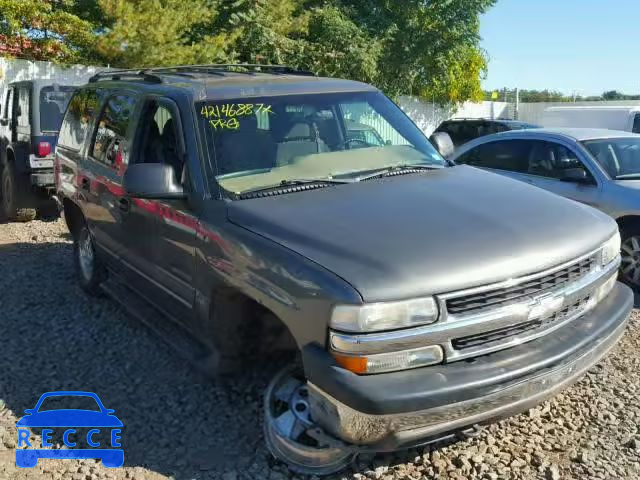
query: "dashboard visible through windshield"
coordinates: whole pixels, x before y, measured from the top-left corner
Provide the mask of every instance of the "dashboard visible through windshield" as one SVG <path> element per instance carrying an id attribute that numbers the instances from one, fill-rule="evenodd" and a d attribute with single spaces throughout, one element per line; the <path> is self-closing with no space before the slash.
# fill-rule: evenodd
<path id="1" fill-rule="evenodd" d="M 218 102 L 206 101 L 196 105 L 201 131 L 205 139 L 209 158 L 215 172 L 215 180 L 225 190 L 236 194 L 295 181 L 331 180 L 347 182 L 359 176 L 385 168 L 416 166 L 444 167 L 446 163 L 423 134 L 404 114 L 398 107 L 381 93 L 373 92 L 336 93 L 245 98 Z"/>

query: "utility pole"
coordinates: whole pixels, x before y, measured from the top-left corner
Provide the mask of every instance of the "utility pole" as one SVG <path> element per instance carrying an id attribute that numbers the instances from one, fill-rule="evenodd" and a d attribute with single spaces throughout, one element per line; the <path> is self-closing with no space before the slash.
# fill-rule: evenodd
<path id="1" fill-rule="evenodd" d="M 515 91 L 515 106 L 514 119 L 517 120 L 518 120 L 519 116 L 519 88 L 516 88 Z"/>

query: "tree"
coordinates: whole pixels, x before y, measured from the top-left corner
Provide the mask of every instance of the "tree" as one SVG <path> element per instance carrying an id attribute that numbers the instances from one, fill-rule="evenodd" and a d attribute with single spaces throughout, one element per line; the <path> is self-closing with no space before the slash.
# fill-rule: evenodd
<path id="1" fill-rule="evenodd" d="M 439 1 L 407 0 L 400 2 L 392 0 L 343 0 L 352 21 L 382 43 L 382 53 L 378 61 L 379 85 L 391 95 L 412 94 L 434 100 L 440 103 L 458 103 L 467 99 L 482 100 L 481 80 L 487 71 L 486 53 L 479 47 L 479 15 L 493 5 L 494 0 L 459 0 Z"/>
<path id="2" fill-rule="evenodd" d="M 231 51 L 242 61 L 253 62 L 257 59 L 277 63 L 286 63 L 311 70 L 322 75 L 340 76 L 377 84 L 389 95 L 413 94 L 443 103 L 457 103 L 468 99 L 479 100 L 483 96 L 479 83 L 486 70 L 486 54 L 479 46 L 479 16 L 493 4 L 495 0 L 453 0 L 445 1 L 405 0 L 401 2 L 393 0 L 238 0 L 226 3 L 227 10 L 214 28 L 225 30 L 232 26 L 236 34 Z"/>
<path id="3" fill-rule="evenodd" d="M 199 0 L 138 0 L 134 2 L 127 0 L 98 0 L 104 16 L 109 25 L 97 40 L 97 53 L 107 63 L 122 67 L 139 67 L 202 63 L 210 63 L 227 60 L 226 47 L 228 42 L 226 34 L 206 33 L 199 28 L 202 24 L 213 21 L 217 14 L 216 8 L 208 8 L 206 2 Z"/>
<path id="4" fill-rule="evenodd" d="M 194 63 L 235 62 L 287 64 L 311 70 L 321 75 L 344 77 L 375 84 L 391 96 L 411 94 L 444 104 L 483 99 L 480 82 L 487 70 L 487 55 L 479 46 L 479 16 L 494 4 L 494 0 L 130 0 L 0 0 L 0 28 L 6 24 L 6 34 L 13 38 L 18 30 L 36 39 L 31 26 L 42 28 L 37 7 L 46 3 L 51 19 L 68 18 L 68 26 L 50 21 L 56 28 L 56 40 L 67 57 L 71 55 L 120 67 L 136 67 Z M 16 13 L 26 9 L 28 14 Z"/>
<path id="5" fill-rule="evenodd" d="M 37 60 L 50 60 L 67 63 L 81 61 L 91 54 L 94 44 L 94 37 L 91 23 L 78 17 L 73 11 L 76 6 L 74 0 L 0 0 L 0 32 L 2 42 L 13 48 L 10 49 L 22 58 Z"/>

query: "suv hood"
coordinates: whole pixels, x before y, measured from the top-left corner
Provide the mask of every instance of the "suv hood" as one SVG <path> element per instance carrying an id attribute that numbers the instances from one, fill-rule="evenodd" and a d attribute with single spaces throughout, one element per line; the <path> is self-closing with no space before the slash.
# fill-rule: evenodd
<path id="1" fill-rule="evenodd" d="M 306 257 L 338 275 L 357 289 L 364 301 L 386 301 L 442 293 L 483 285 L 540 271 L 574 259 L 595 249 L 612 235 L 617 227 L 612 219 L 592 208 L 511 179 L 467 166 L 457 166 L 418 174 L 392 177 L 263 198 L 229 202 L 228 213 L 230 221 L 280 244 Z"/>

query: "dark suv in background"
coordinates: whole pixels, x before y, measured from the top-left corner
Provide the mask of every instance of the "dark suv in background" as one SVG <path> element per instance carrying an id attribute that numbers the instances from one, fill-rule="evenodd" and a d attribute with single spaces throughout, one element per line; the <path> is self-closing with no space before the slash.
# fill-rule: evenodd
<path id="1" fill-rule="evenodd" d="M 55 203 L 48 197 L 55 189 L 53 170 L 53 156 L 59 129 L 66 107 L 76 87 L 54 84 L 49 80 L 31 80 L 9 83 L 0 106 L 0 216 L 10 220 L 28 221 L 34 219 L 38 209 L 49 214 L 55 211 Z"/>
<path id="2" fill-rule="evenodd" d="M 273 350 L 288 347 L 298 354 L 267 386 L 263 411 L 265 439 L 272 453 L 300 473 L 327 474 L 342 469 L 359 452 L 386 451 L 422 444 L 500 417 L 523 411 L 571 384 L 604 355 L 622 336 L 633 301 L 630 288 L 615 282 L 621 243 L 614 220 L 599 211 L 502 176 L 445 162 L 416 125 L 378 89 L 359 82 L 321 77 L 279 66 L 202 65 L 101 73 L 78 90 L 68 106 L 56 151 L 56 184 L 74 244 L 74 259 L 80 284 L 89 294 L 105 291 L 206 371 L 242 374 L 242 361 L 271 362 Z"/>
<path id="3" fill-rule="evenodd" d="M 456 148 L 471 140 L 487 135 L 513 130 L 520 130 L 530 128 L 538 128 L 537 125 L 527 123 L 514 120 L 473 119 L 462 118 L 460 119 L 454 119 L 443 121 L 433 133 L 447 133 L 451 139 L 455 148 Z"/>

